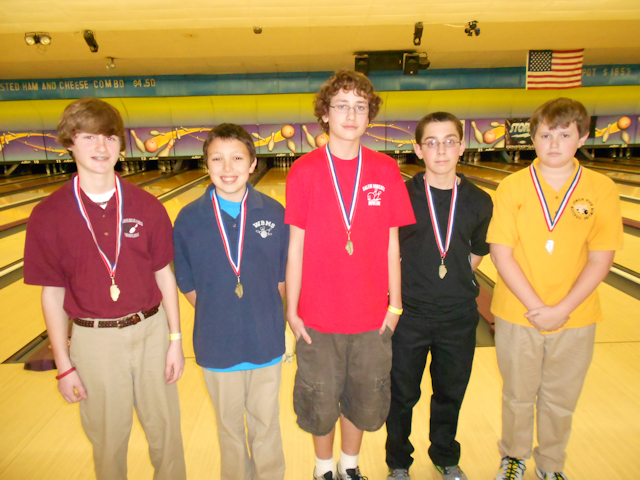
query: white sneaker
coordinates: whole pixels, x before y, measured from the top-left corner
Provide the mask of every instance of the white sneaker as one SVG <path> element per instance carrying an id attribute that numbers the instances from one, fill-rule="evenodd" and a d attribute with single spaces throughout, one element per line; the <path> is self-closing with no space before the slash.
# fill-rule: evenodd
<path id="1" fill-rule="evenodd" d="M 502 458 L 500 469 L 494 480 L 523 480 L 526 467 L 524 459 L 516 458 L 506 456 Z"/>
<path id="2" fill-rule="evenodd" d="M 544 472 L 537 468 L 536 469 L 536 473 L 539 478 L 543 480 L 568 480 L 566 476 L 563 472 Z"/>

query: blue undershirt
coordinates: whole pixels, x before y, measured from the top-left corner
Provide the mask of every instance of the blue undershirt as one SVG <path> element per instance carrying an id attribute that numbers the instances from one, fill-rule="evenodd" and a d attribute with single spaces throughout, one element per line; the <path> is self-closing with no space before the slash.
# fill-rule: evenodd
<path id="1" fill-rule="evenodd" d="M 279 356 L 271 361 L 264 364 L 255 364 L 247 362 L 244 362 L 225 369 L 204 368 L 214 372 L 227 372 L 242 371 L 262 368 L 271 366 L 279 363 L 282 357 Z M 232 202 L 224 199 L 217 195 L 217 197 L 220 209 L 229 215 L 233 218 L 237 218 L 240 212 L 241 206 L 241 202 Z M 212 199 L 215 192 L 215 188 L 212 192 Z"/>

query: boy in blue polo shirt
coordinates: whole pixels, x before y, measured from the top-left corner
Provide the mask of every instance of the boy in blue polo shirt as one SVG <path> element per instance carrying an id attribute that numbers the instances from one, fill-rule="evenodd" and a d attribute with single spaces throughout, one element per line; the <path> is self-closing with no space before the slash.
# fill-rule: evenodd
<path id="1" fill-rule="evenodd" d="M 283 303 L 284 283 L 289 236 L 284 224 L 284 208 L 276 201 L 257 191 L 247 182 L 256 165 L 255 149 L 252 138 L 240 125 L 222 124 L 212 130 L 205 141 L 203 149 L 212 183 L 202 197 L 183 208 L 176 220 L 174 231 L 176 277 L 180 290 L 195 308 L 194 345 L 197 364 L 203 367 L 203 374 L 215 411 L 221 455 L 221 480 L 280 480 L 284 478 L 285 465 L 280 431 L 278 395 L 281 376 L 281 360 L 285 350 Z"/>

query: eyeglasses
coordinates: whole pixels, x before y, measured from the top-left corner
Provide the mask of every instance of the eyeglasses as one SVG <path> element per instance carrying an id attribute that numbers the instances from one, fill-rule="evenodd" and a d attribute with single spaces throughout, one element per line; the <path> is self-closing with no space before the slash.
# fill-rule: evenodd
<path id="1" fill-rule="evenodd" d="M 438 149 L 441 144 L 445 146 L 448 150 L 450 148 L 454 148 L 459 145 L 461 141 L 449 138 L 441 142 L 436 140 L 429 140 L 421 144 L 422 145 L 429 149 Z"/>
<path id="2" fill-rule="evenodd" d="M 329 105 L 330 108 L 334 108 L 337 112 L 347 115 L 352 108 L 354 110 L 355 114 L 360 115 L 366 115 L 369 111 L 368 105 L 355 105 L 353 108 L 346 104 L 339 104 L 335 105 Z"/>

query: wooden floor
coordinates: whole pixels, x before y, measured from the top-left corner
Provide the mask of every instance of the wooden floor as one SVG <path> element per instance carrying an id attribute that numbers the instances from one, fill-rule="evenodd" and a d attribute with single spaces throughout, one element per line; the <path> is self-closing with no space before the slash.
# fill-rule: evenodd
<path id="1" fill-rule="evenodd" d="M 571 480 L 640 479 L 640 318 L 640 302 L 607 285 L 601 285 L 599 289 L 605 317 L 597 332 L 594 358 L 574 419 L 573 433 L 568 449 L 566 472 Z M 54 372 L 30 372 L 22 370 L 22 364 L 0 365 L 0 480 L 63 479 L 94 479 L 90 445 L 82 432 L 77 405 L 67 405 L 57 392 Z M 477 348 L 472 376 L 461 414 L 458 439 L 462 445 L 461 465 L 471 479 L 493 479 L 500 461 L 496 445 L 500 432 L 501 379 L 497 368 L 494 347 Z M 213 409 L 207 395 L 200 368 L 195 363 L 191 338 L 193 327 L 193 308 L 181 297 L 181 310 L 187 363 L 184 376 L 179 383 L 182 417 L 182 427 L 188 475 L 191 480 L 219 479 L 219 453 Z M 314 462 L 311 437 L 296 426 L 292 403 L 292 393 L 295 363 L 284 364 L 280 396 L 282 432 L 287 469 L 285 479 L 290 480 L 311 479 Z M 0 291 L 3 317 L 0 321 L 0 349 L 13 330 L 6 325 L 10 319 L 16 331 L 21 323 L 33 318 L 39 319 L 38 333 L 43 330 L 37 289 L 16 283 Z M 412 478 L 419 480 L 440 479 L 427 456 L 430 385 L 427 376 L 422 385 L 424 396 L 415 409 L 412 441 L 416 449 Z M 378 432 L 365 434 L 360 460 L 361 472 L 371 480 L 385 480 L 384 444 L 386 436 L 384 428 Z M 132 432 L 129 451 L 129 479 L 151 479 L 153 474 L 142 429 L 136 421 Z M 283 201 L 286 170 L 272 169 L 259 184 L 259 189 Z M 203 193 L 205 185 L 200 185 L 164 204 L 173 220 L 181 207 Z M 23 296 L 15 302 L 15 311 L 7 312 L 4 302 L 11 296 Z M 534 480 L 533 461 L 524 479 Z M 339 444 L 336 444 L 336 459 L 339 455 Z"/>

